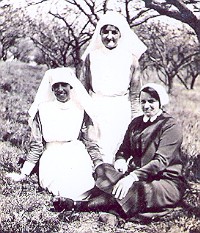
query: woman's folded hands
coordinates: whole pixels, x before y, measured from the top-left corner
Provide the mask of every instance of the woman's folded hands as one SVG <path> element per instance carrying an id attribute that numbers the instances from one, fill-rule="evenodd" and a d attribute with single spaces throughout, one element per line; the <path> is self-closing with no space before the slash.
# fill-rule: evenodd
<path id="1" fill-rule="evenodd" d="M 113 189 L 112 193 L 116 199 L 120 199 L 120 200 L 124 198 L 127 194 L 131 186 L 132 186 L 134 182 L 138 181 L 138 179 L 137 175 L 133 172 L 131 172 L 131 173 L 118 181 L 115 185 Z"/>

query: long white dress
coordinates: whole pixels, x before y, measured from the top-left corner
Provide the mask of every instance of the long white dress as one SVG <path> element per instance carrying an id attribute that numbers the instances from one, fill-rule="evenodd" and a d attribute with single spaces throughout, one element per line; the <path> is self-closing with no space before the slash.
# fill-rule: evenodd
<path id="1" fill-rule="evenodd" d="M 95 50 L 90 53 L 90 68 L 92 80 L 91 79 L 92 92 L 90 93 L 96 106 L 97 106 L 102 119 L 99 125 L 100 131 L 100 136 L 98 140 L 98 145 L 100 146 L 103 157 L 104 162 L 110 163 L 112 164 L 114 160 L 114 157 L 119 147 L 123 140 L 124 135 L 131 120 L 131 103 L 129 97 L 128 89 L 130 85 L 130 67 L 134 60 L 133 55 L 129 52 L 116 48 L 113 50 L 103 49 Z"/>
<path id="2" fill-rule="evenodd" d="M 108 11 L 103 15 L 102 15 L 97 23 L 96 28 L 89 44 L 82 56 L 82 60 L 86 62 L 88 57 L 88 63 L 85 64 L 85 79 L 87 80 L 86 85 L 90 84 L 87 88 L 93 90 L 92 97 L 99 109 L 99 118 L 103 118 L 99 125 L 100 137 L 97 142 L 101 149 L 104 162 L 113 163 L 115 155 L 122 141 L 127 128 L 131 120 L 131 104 L 129 100 L 129 86 L 136 88 L 134 98 L 135 99 L 133 109 L 133 117 L 137 115 L 137 109 L 139 109 L 139 103 L 137 107 L 136 104 L 140 87 L 136 84 L 132 85 L 137 75 L 138 72 L 132 72 L 136 71 L 139 65 L 138 61 L 140 57 L 145 51 L 147 48 L 130 27 L 125 17 L 120 13 L 113 11 Z M 115 48 L 110 50 L 106 48 L 102 41 L 101 34 L 101 28 L 106 25 L 112 25 L 119 29 L 120 37 Z"/>
<path id="3" fill-rule="evenodd" d="M 80 200 L 84 198 L 84 193 L 93 188 L 94 184 L 94 180 L 92 174 L 92 163 L 89 155 L 84 145 L 78 138 L 83 119 L 83 110 L 71 100 L 65 103 L 61 103 L 57 101 L 53 101 L 40 104 L 39 109 L 39 115 L 42 127 L 42 133 L 43 137 L 46 142 L 46 147 L 40 159 L 39 168 L 39 178 L 40 184 L 43 188 L 47 189 L 55 195 L 59 195 L 63 197 L 70 198 L 74 200 Z"/>

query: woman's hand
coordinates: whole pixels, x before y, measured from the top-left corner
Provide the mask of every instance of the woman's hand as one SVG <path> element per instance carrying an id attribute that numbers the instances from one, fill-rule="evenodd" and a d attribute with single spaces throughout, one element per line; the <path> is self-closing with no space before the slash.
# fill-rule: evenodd
<path id="1" fill-rule="evenodd" d="M 116 198 L 121 200 L 122 199 L 126 196 L 130 188 L 134 182 L 138 181 L 138 179 L 137 175 L 135 175 L 132 171 L 132 173 L 125 177 L 119 180 L 115 186 L 114 187 L 112 193 L 115 197 Z"/>
<path id="2" fill-rule="evenodd" d="M 122 159 L 117 159 L 119 160 L 116 160 L 114 164 L 114 168 L 118 171 L 123 173 L 123 174 L 127 171 L 128 167 L 126 160 Z"/>
<path id="3" fill-rule="evenodd" d="M 24 174 L 13 173 L 15 172 L 6 174 L 6 178 L 7 177 L 16 182 L 19 182 L 25 179 L 26 177 L 26 175 Z"/>

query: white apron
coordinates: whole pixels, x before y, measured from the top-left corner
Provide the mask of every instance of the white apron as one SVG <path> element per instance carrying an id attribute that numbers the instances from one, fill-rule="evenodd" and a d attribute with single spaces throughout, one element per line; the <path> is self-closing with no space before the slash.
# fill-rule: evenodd
<path id="1" fill-rule="evenodd" d="M 94 93 L 92 95 L 93 99 L 98 106 L 101 113 L 101 120 L 98 125 L 100 133 L 99 137 L 96 139 L 101 151 L 103 158 L 104 162 L 112 164 L 114 161 L 115 155 L 123 141 L 124 136 L 131 120 L 131 105 L 128 99 L 128 95 L 115 97 L 111 97 L 101 96 Z M 91 139 L 90 135 L 89 136 Z"/>
<path id="2" fill-rule="evenodd" d="M 64 103 L 65 104 L 55 101 L 41 104 L 39 108 L 39 113 L 42 126 L 42 131 L 44 139 L 47 142 L 45 150 L 41 157 L 39 167 L 39 177 L 40 185 L 55 195 L 59 195 L 63 197 L 70 198 L 74 200 L 80 200 L 84 198 L 84 193 L 93 188 L 94 184 L 92 173 L 92 163 L 89 155 L 83 143 L 76 138 L 78 138 L 83 118 L 83 110 L 71 101 Z"/>
<path id="3" fill-rule="evenodd" d="M 133 62 L 133 57 L 131 53 L 117 48 L 113 50 L 102 49 L 93 51 L 90 55 L 91 67 L 90 66 L 92 79 L 91 81 L 92 87 L 93 92 L 91 92 L 92 99 L 93 99 L 100 115 L 101 121 L 99 125 L 100 135 L 99 139 L 97 139 L 103 155 L 103 161 L 109 163 L 113 163 L 115 155 L 121 144 L 123 140 L 126 131 L 131 120 L 131 104 L 129 98 L 128 90 L 130 83 L 130 69 Z"/>

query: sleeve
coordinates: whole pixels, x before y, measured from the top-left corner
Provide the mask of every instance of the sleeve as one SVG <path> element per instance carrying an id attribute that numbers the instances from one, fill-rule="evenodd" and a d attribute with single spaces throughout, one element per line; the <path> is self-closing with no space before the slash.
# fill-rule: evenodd
<path id="1" fill-rule="evenodd" d="M 178 153 L 179 153 L 182 141 L 182 131 L 178 125 L 174 122 L 175 123 L 169 122 L 167 122 L 163 127 L 162 132 L 160 137 L 160 141 L 157 149 L 155 153 L 154 159 L 142 167 L 134 171 L 134 172 L 138 177 L 141 180 L 145 180 L 152 176 L 154 176 L 161 172 L 163 172 L 171 163 L 174 160 Z"/>
<path id="2" fill-rule="evenodd" d="M 126 161 L 130 158 L 131 154 L 131 147 L 130 138 L 131 126 L 130 124 L 126 132 L 122 143 L 117 153 L 116 152 L 115 160 L 121 159 L 125 159 Z"/>
<path id="3" fill-rule="evenodd" d="M 139 102 L 139 94 L 142 84 L 140 74 L 140 69 L 138 60 L 135 58 L 134 58 L 132 66 L 131 65 L 130 80 L 130 99 L 132 104 L 132 108 L 133 118 L 134 118 L 142 114 L 141 108 Z"/>
<path id="4" fill-rule="evenodd" d="M 39 118 L 39 114 L 37 113 L 33 121 L 31 128 L 31 133 L 30 148 L 29 152 L 26 158 L 26 160 L 22 168 L 21 172 L 27 175 L 29 175 L 41 156 L 43 152 L 44 146 L 43 137 L 42 137 L 40 120 Z"/>
<path id="5" fill-rule="evenodd" d="M 89 54 L 88 54 L 84 62 L 83 63 L 81 71 L 81 75 L 80 79 L 86 90 L 89 91 L 91 88 L 91 76 L 90 65 L 90 61 Z"/>
<path id="6" fill-rule="evenodd" d="M 91 120 L 87 114 L 86 114 L 84 118 L 84 122 L 82 126 L 81 133 L 81 139 L 85 145 L 86 148 L 90 156 L 95 168 L 100 164 L 103 163 L 103 159 L 102 155 L 100 151 L 100 147 L 98 145 L 96 140 L 95 139 L 95 135 L 94 137 L 95 132 L 92 133 L 93 127 Z M 92 134 L 94 135 L 91 135 Z"/>

